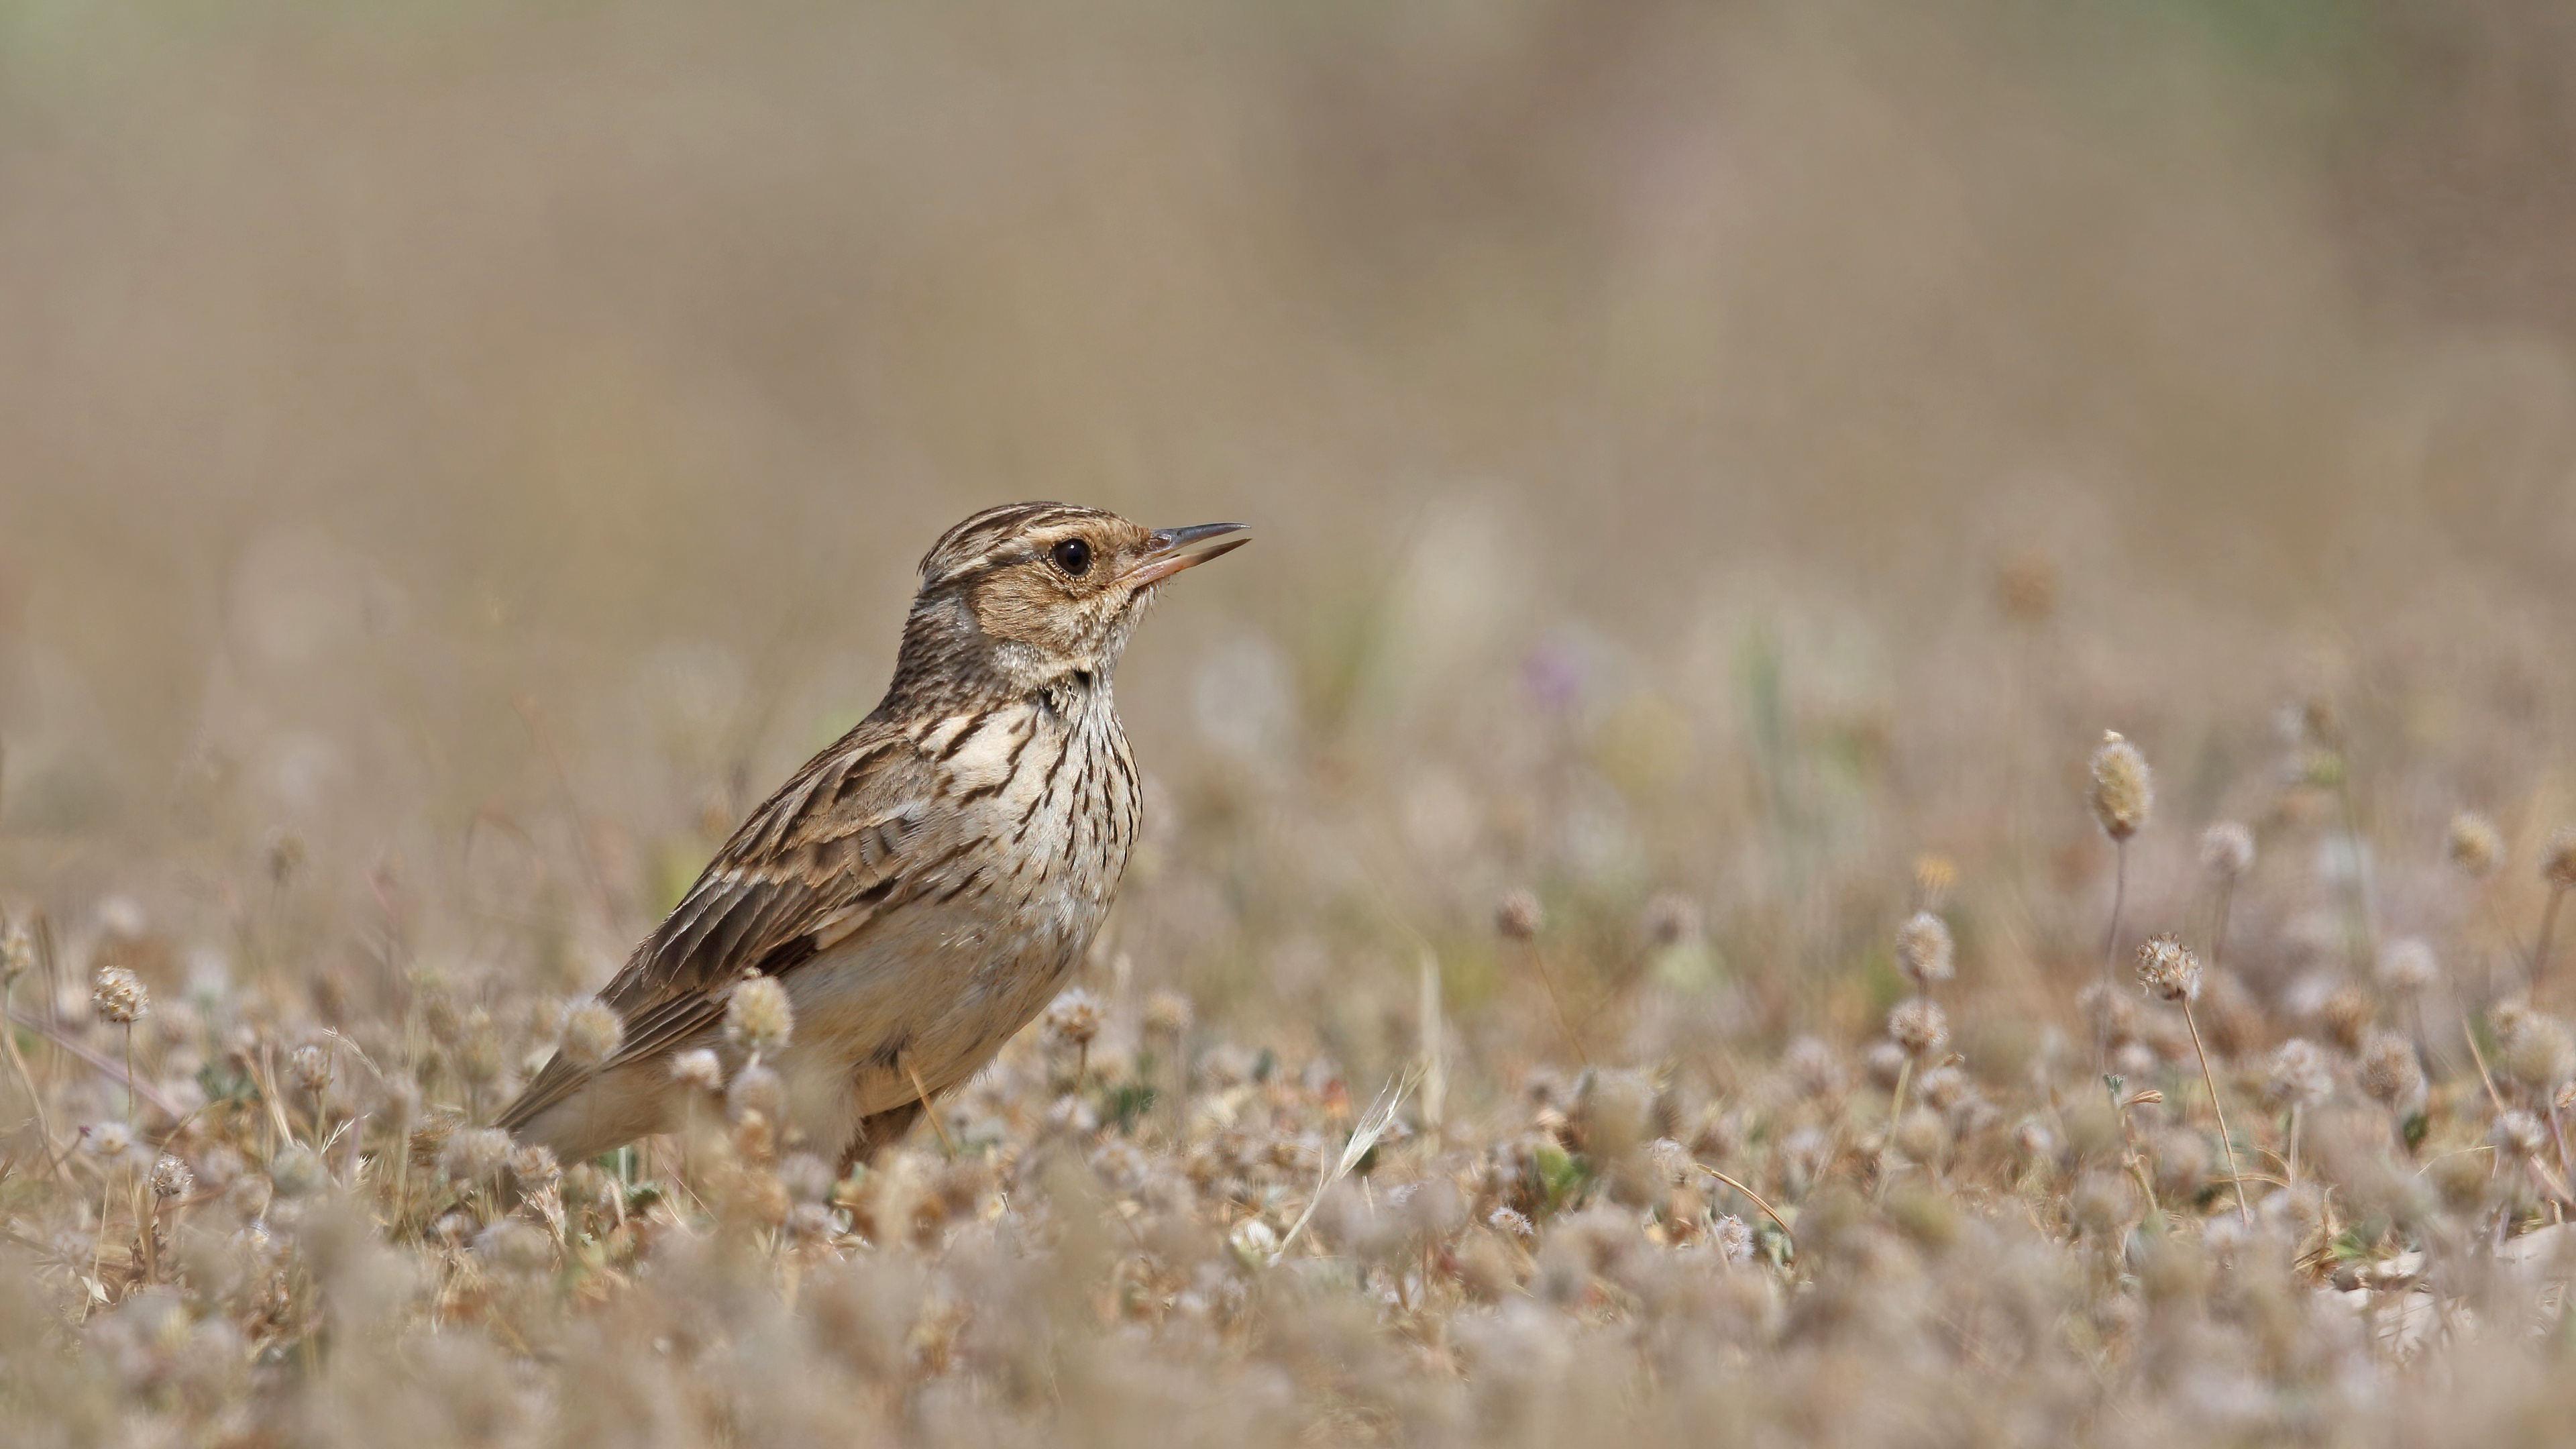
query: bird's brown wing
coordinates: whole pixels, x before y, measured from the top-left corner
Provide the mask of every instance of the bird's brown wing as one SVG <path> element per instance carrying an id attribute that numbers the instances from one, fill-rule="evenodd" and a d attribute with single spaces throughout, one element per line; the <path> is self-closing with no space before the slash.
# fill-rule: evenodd
<path id="1" fill-rule="evenodd" d="M 950 863 L 937 850 L 924 851 L 935 791 L 933 765 L 903 731 L 871 720 L 813 759 L 744 822 L 680 902 L 600 994 L 625 1025 L 621 1047 L 607 1062 L 582 1070 L 556 1055 L 499 1118 L 499 1125 L 516 1131 L 599 1072 L 664 1055 L 711 1028 L 723 1014 L 730 986 L 748 972 L 776 976 L 864 931 L 887 905 Z"/>

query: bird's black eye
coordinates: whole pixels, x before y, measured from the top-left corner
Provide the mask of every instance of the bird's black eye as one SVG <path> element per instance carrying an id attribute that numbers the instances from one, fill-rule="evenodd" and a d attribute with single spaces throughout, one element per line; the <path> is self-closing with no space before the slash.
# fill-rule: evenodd
<path id="1" fill-rule="evenodd" d="M 1093 558 L 1091 546 L 1086 540 L 1076 537 L 1059 541 L 1050 552 L 1055 564 L 1068 576 L 1079 577 L 1088 572 Z"/>

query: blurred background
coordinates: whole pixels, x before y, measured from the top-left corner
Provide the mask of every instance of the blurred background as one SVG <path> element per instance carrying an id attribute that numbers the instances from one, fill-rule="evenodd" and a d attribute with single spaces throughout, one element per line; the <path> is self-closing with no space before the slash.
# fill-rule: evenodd
<path id="1" fill-rule="evenodd" d="M 2105 852 L 2079 810 L 2081 760 L 2106 726 L 2141 740 L 2192 828 L 2269 778 L 2281 704 L 2332 700 L 2355 750 L 2432 761 L 2365 798 L 2370 834 L 2432 856 L 2449 811 L 2473 803 L 2528 840 L 2566 803 L 2567 635 L 2576 596 L 2576 13 L 2543 0 L 1797 3 L 1005 4 L 28 4 L 0 17 L 0 892 L 66 925 L 171 942 L 147 975 L 275 980 L 295 1015 L 375 1012 L 426 965 L 567 993 L 600 981 L 750 803 L 875 702 L 922 549 L 969 510 L 1029 496 L 1096 502 L 1155 525 L 1244 519 L 1259 542 L 1172 589 L 1118 679 L 1153 817 L 1094 979 L 1179 987 L 1244 1037 L 1380 1068 L 1408 1052 L 1423 950 L 1469 1043 L 1551 1021 L 1489 929 L 1501 891 L 1539 890 L 1598 1048 L 1668 1055 L 1747 1031 L 1861 1022 L 1896 990 L 1884 948 L 1917 855 L 1957 872 L 1966 970 L 1999 989 L 2095 959 Z M 2188 831 L 2139 855 L 2147 917 L 2190 889 Z"/>

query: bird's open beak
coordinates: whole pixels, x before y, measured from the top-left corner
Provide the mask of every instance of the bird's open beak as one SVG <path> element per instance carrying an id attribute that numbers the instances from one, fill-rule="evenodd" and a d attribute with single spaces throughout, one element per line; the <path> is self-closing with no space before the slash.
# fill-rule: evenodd
<path id="1" fill-rule="evenodd" d="M 1234 523 L 1216 523 L 1155 531 L 1149 546 L 1125 578 L 1130 587 L 1143 588 L 1248 543 L 1249 525 Z"/>

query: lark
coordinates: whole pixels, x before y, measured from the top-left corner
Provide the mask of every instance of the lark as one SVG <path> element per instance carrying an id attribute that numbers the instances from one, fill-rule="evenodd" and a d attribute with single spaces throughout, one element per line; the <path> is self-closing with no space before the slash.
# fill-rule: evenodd
<path id="1" fill-rule="evenodd" d="M 874 711 L 751 812 L 668 917 L 637 948 L 598 999 L 619 1018 L 613 1051 L 558 1051 L 498 1122 L 570 1163 L 679 1124 L 689 1088 L 673 1077 L 677 1055 L 713 1048 L 731 1074 L 744 1064 L 722 1029 L 730 994 L 753 977 L 774 978 L 793 1005 L 794 1034 L 767 1066 L 780 1074 L 787 1134 L 850 1165 L 900 1137 L 936 1095 L 967 1080 L 1054 997 L 1085 953 L 1111 903 L 1136 838 L 1141 790 L 1112 694 L 1112 675 L 1137 623 L 1166 579 L 1248 542 L 1243 525 L 1213 524 L 1155 531 L 1094 508 L 1040 501 L 988 509 L 951 528 L 923 557 L 892 683 Z"/>

